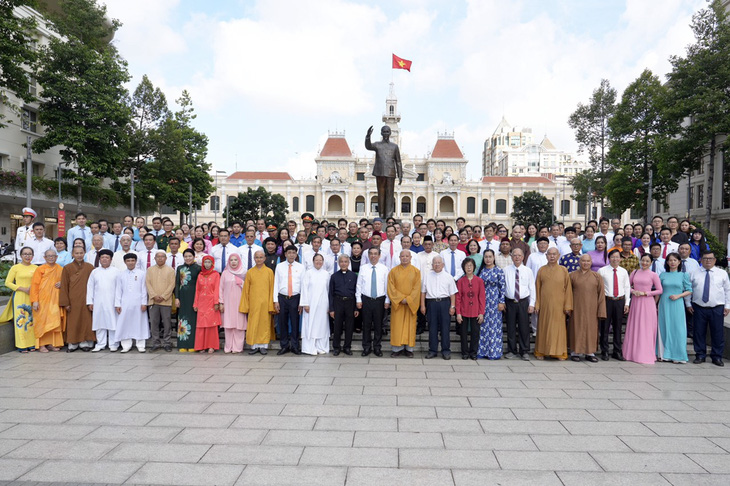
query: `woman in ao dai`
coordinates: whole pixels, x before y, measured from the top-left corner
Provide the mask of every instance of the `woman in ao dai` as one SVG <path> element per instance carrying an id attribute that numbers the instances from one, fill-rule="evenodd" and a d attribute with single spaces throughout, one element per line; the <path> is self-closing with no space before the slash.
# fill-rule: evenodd
<path id="1" fill-rule="evenodd" d="M 325 354 L 329 353 L 329 339 L 330 333 L 328 311 L 329 302 L 328 293 L 330 274 L 323 268 L 324 258 L 321 254 L 316 254 L 313 259 L 313 268 L 307 271 L 302 279 L 300 305 L 303 309 L 301 334 L 302 338 L 302 352 L 309 355 Z"/>
<path id="2" fill-rule="evenodd" d="M 238 311 L 247 270 L 241 263 L 240 255 L 236 253 L 231 253 L 225 268 L 221 275 L 220 283 L 219 308 L 221 312 L 222 325 L 225 331 L 225 353 L 239 353 L 243 351 L 247 322 L 247 315 Z"/>

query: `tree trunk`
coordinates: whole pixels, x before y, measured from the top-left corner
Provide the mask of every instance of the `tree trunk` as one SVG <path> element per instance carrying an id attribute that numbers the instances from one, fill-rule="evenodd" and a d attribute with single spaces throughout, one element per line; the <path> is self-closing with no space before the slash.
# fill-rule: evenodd
<path id="1" fill-rule="evenodd" d="M 716 148 L 716 136 L 713 136 L 710 143 L 710 150 L 708 167 L 707 186 L 706 208 L 705 221 L 704 225 L 706 231 L 710 231 L 711 217 L 712 213 L 713 195 L 714 176 Z"/>
<path id="2" fill-rule="evenodd" d="M 82 208 L 82 183 L 81 185 L 82 177 L 82 172 L 80 166 L 77 170 L 78 177 L 77 184 L 77 211 L 80 212 Z"/>

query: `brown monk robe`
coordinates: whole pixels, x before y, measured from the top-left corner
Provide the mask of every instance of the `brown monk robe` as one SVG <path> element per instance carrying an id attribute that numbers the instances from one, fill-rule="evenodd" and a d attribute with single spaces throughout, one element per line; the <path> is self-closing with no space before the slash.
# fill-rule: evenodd
<path id="1" fill-rule="evenodd" d="M 72 255 L 74 260 L 63 267 L 59 300 L 59 305 L 66 308 L 67 316 L 66 332 L 67 352 L 73 352 L 81 345 L 82 350 L 86 351 L 92 346 L 96 338 L 95 333 L 92 329 L 92 314 L 86 304 L 86 292 L 88 279 L 94 268 L 92 264 L 84 262 L 85 253 L 83 247 L 74 247 Z"/>
<path id="2" fill-rule="evenodd" d="M 573 295 L 570 277 L 566 268 L 557 264 L 560 254 L 557 248 L 550 248 L 547 252 L 548 263 L 538 271 L 536 282 L 536 301 L 535 310 L 539 312 L 538 317 L 538 324 L 534 356 L 540 360 L 547 356 L 563 360 L 567 359 L 567 344 L 566 317 L 573 308 Z"/>
<path id="3" fill-rule="evenodd" d="M 591 271 L 592 260 L 590 255 L 585 254 L 580 257 L 580 268 L 570 274 L 573 292 L 573 298 L 574 308 L 569 323 L 569 346 L 571 350 L 571 359 L 576 360 L 575 356 L 583 353 L 588 361 L 598 362 L 594 355 L 597 349 L 598 343 L 599 320 L 606 318 L 606 311 L 604 287 L 602 277 L 596 272 Z"/>

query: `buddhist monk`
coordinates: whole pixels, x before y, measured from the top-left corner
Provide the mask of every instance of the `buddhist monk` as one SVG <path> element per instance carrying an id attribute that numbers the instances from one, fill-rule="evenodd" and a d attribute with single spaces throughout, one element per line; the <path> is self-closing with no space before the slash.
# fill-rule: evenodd
<path id="1" fill-rule="evenodd" d="M 58 255 L 54 249 L 48 249 L 44 255 L 46 263 L 38 267 L 33 276 L 31 287 L 30 296 L 33 308 L 34 324 L 34 330 L 36 338 L 36 347 L 40 352 L 57 351 L 64 345 L 63 332 L 65 328 L 65 321 L 66 313 L 65 309 L 59 306 L 59 299 L 63 266 L 56 264 Z"/>
<path id="2" fill-rule="evenodd" d="M 571 351 L 571 360 L 580 361 L 579 354 L 584 354 L 586 360 L 595 363 L 599 361 L 595 354 L 598 342 L 599 319 L 606 319 L 606 310 L 603 278 L 596 272 L 591 271 L 592 259 L 590 255 L 585 254 L 580 257 L 579 263 L 580 268 L 570 274 L 573 296 L 574 309 L 571 313 L 568 332 L 569 344 Z"/>
<path id="3" fill-rule="evenodd" d="M 68 344 L 67 352 L 74 352 L 80 347 L 82 351 L 90 351 L 95 341 L 95 334 L 92 328 L 92 312 L 87 308 L 86 301 L 87 284 L 91 273 L 94 269 L 93 265 L 84 261 L 85 252 L 83 247 L 78 246 L 73 248 L 72 256 L 73 260 L 63 268 L 61 282 L 59 301 L 59 305 L 65 308 L 67 315 L 67 330 L 66 340 Z"/>
<path id="4" fill-rule="evenodd" d="M 419 269 L 411 264 L 412 255 L 410 250 L 401 250 L 399 257 L 400 265 L 395 266 L 389 271 L 387 291 L 391 302 L 391 343 L 392 349 L 391 356 L 396 357 L 403 355 L 409 358 L 413 358 L 417 323 L 417 312 L 420 305 L 421 277 Z"/>
<path id="5" fill-rule="evenodd" d="M 540 360 L 547 356 L 563 360 L 567 360 L 567 342 L 566 317 L 573 308 L 573 295 L 570 277 L 567 269 L 558 264 L 560 253 L 557 248 L 549 248 L 547 254 L 548 264 L 539 269 L 536 280 L 536 300 L 535 309 L 539 314 L 539 323 L 537 331 L 535 351 L 535 357 Z"/>

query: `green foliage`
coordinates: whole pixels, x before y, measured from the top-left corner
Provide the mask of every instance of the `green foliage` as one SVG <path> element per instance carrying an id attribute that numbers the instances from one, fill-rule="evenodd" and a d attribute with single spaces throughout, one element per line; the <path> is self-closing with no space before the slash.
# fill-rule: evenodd
<path id="1" fill-rule="evenodd" d="M 584 202 L 600 200 L 601 194 L 603 194 L 605 186 L 609 179 L 611 172 L 604 172 L 603 177 L 598 169 L 589 169 L 588 170 L 578 173 L 570 179 L 570 183 L 574 190 L 574 194 L 571 196 L 574 200 Z"/>
<path id="2" fill-rule="evenodd" d="M 0 296 L 8 296 L 12 294 L 12 290 L 4 285 L 9 271 L 13 264 L 9 262 L 4 262 L 0 264 Z"/>
<path id="3" fill-rule="evenodd" d="M 125 130 L 130 118 L 130 110 L 125 102 L 128 95 L 124 85 L 129 79 L 126 63 L 113 48 L 103 42 L 103 34 L 110 32 L 104 21 L 105 8 L 99 8 L 93 0 L 65 0 L 60 3 L 63 13 L 51 16 L 57 29 L 66 39 L 53 39 L 42 49 L 37 78 L 43 89 L 39 118 L 45 129 L 44 135 L 33 143 L 35 152 L 43 152 L 57 145 L 62 147 L 60 153 L 64 161 L 73 162 L 76 168 L 75 180 L 82 184 L 109 176 L 126 157 L 127 134 Z M 82 198 L 80 184 L 76 201 L 80 208 Z M 113 23 L 112 30 L 119 24 Z"/>
<path id="4" fill-rule="evenodd" d="M 514 196 L 513 206 L 514 210 L 510 215 L 513 221 L 517 223 L 525 223 L 523 224 L 533 223 L 537 225 L 550 225 L 553 221 L 553 206 L 551 201 L 546 197 L 537 191 L 527 191 L 521 196 Z"/>
<path id="5" fill-rule="evenodd" d="M 23 102 L 32 102 L 35 97 L 30 93 L 28 71 L 32 72 L 38 56 L 33 48 L 31 35 L 36 26 L 35 18 L 18 18 L 12 12 L 17 7 L 27 5 L 33 6 L 34 2 L 27 0 L 0 0 L 0 88 L 8 89 L 17 95 Z M 19 107 L 11 103 L 7 96 L 0 92 L 0 105 L 5 105 L 15 112 L 19 112 Z M 0 112 L 0 129 L 8 126 L 3 123 L 4 115 Z"/>
<path id="6" fill-rule="evenodd" d="M 256 189 L 249 187 L 245 193 L 239 193 L 236 200 L 227 208 L 230 221 L 238 220 L 243 221 L 250 219 L 254 220 L 263 218 L 269 223 L 275 224 L 280 228 L 286 220 L 288 205 L 284 197 L 279 194 L 272 194 L 261 186 Z"/>
<path id="7" fill-rule="evenodd" d="M 647 182 L 651 171 L 653 175 L 652 191 L 654 200 L 663 200 L 669 192 L 676 190 L 679 178 L 663 170 L 661 165 L 672 133 L 672 129 L 663 115 L 667 97 L 666 89 L 657 76 L 647 69 L 626 88 L 609 124 L 611 135 L 611 145 L 607 159 L 608 165 L 612 172 L 605 188 L 606 194 L 611 203 L 611 207 L 619 214 L 630 207 L 646 211 Z"/>
<path id="8" fill-rule="evenodd" d="M 671 101 L 668 105 L 668 115 L 678 122 L 688 119 L 677 131 L 677 137 L 671 146 L 669 170 L 679 174 L 696 169 L 704 156 L 709 154 L 705 225 L 709 225 L 713 203 L 713 187 L 715 156 L 718 151 L 724 151 L 727 147 L 727 140 L 718 140 L 717 135 L 730 133 L 730 97 L 728 91 L 730 84 L 730 26 L 723 2 L 714 0 L 708 8 L 700 10 L 693 17 L 692 28 L 695 38 L 695 43 L 687 47 L 686 57 L 674 56 L 670 58 L 673 68 L 668 77 Z"/>

